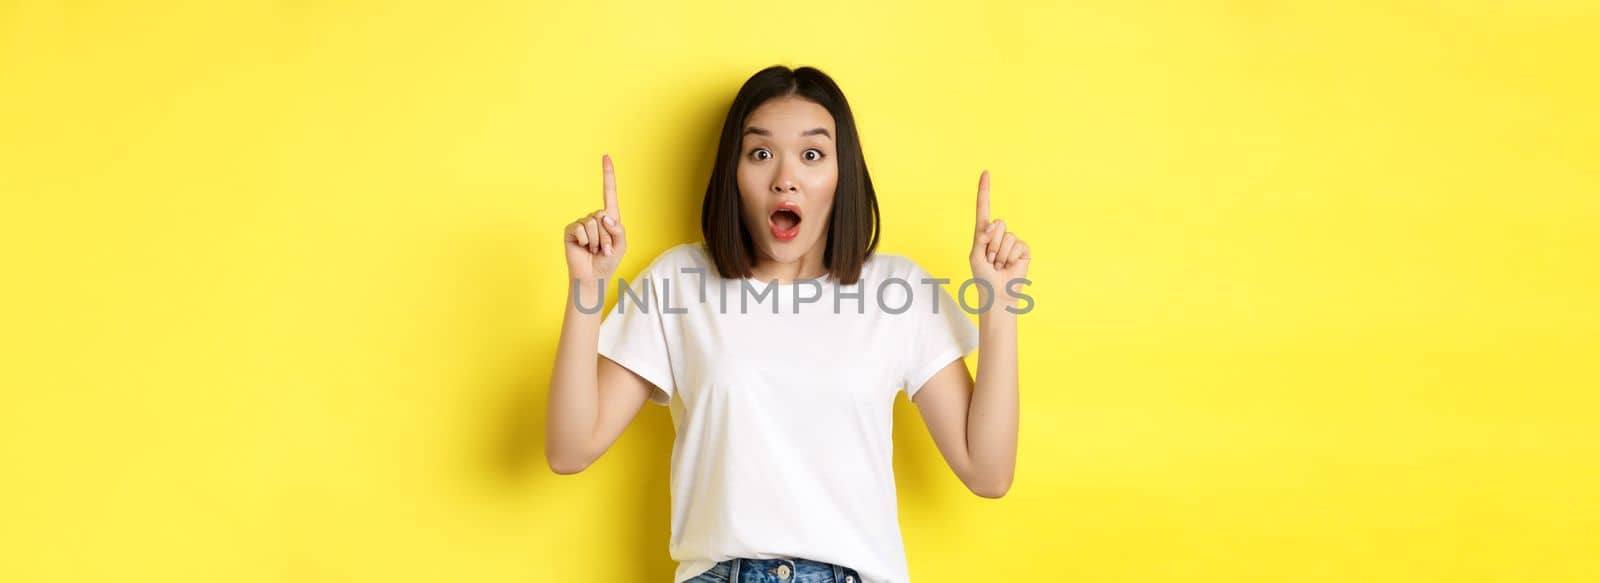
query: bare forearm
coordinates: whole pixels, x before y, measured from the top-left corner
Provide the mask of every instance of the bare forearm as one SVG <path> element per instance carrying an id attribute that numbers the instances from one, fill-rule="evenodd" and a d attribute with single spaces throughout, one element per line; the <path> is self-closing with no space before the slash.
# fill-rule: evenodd
<path id="1" fill-rule="evenodd" d="M 984 170 L 979 179 L 973 247 L 969 255 L 974 277 L 984 279 L 989 285 L 980 287 L 980 295 L 993 295 L 992 301 L 979 305 L 990 305 L 980 315 L 980 353 L 974 392 L 968 411 L 967 426 L 968 450 L 972 474 L 996 497 L 1010 488 L 1014 476 L 1017 454 L 1019 403 L 1017 337 L 1017 315 L 1006 309 L 1015 307 L 1018 299 L 1007 293 L 1001 299 L 999 291 L 1010 289 L 1009 282 L 1026 281 L 1027 269 L 1032 259 L 1028 246 L 1013 232 L 1007 232 L 1004 220 L 990 220 L 990 185 L 988 172 Z"/>
<path id="2" fill-rule="evenodd" d="M 993 488 L 1002 492 L 1010 487 L 1014 474 L 1017 454 L 1019 407 L 1017 329 L 1017 315 L 1005 310 L 1007 302 L 996 302 L 993 308 L 980 314 L 980 349 L 974 394 L 969 410 L 968 425 L 969 455 L 977 475 Z"/>
<path id="3" fill-rule="evenodd" d="M 598 332 L 602 316 L 601 312 L 584 313 L 578 309 L 570 286 L 555 362 L 550 382 L 547 415 L 546 455 L 553 465 L 581 464 L 586 462 L 599 406 L 597 371 L 597 354 Z M 600 294 L 600 285 L 594 281 L 577 287 L 585 306 L 599 305 L 595 298 Z"/>

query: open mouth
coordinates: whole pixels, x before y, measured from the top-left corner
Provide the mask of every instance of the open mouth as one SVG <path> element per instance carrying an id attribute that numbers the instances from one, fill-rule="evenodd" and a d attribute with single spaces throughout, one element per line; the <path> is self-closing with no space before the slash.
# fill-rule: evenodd
<path id="1" fill-rule="evenodd" d="M 798 235 L 801 218 L 799 205 L 793 202 L 785 202 L 778 205 L 769 216 L 769 226 L 775 238 L 780 241 L 786 241 L 794 239 Z"/>

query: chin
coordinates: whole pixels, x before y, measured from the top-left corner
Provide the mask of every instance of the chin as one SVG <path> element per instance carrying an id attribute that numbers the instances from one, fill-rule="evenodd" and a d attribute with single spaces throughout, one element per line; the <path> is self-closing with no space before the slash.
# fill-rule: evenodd
<path id="1" fill-rule="evenodd" d="M 772 245 L 768 250 L 768 256 L 774 261 L 778 263 L 786 263 L 795 261 L 799 258 L 799 254 L 791 250 L 785 249 L 780 249 Z"/>
<path id="2" fill-rule="evenodd" d="M 771 239 L 766 240 L 766 248 L 767 256 L 777 263 L 789 263 L 797 261 L 806 253 L 817 248 L 820 240 L 802 241 L 798 236 L 795 240 L 787 241 L 779 241 Z"/>

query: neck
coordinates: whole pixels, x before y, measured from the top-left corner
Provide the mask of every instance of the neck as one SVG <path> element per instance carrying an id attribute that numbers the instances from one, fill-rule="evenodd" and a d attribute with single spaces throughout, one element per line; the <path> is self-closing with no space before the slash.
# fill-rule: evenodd
<path id="1" fill-rule="evenodd" d="M 776 279 L 782 284 L 789 284 L 798 279 L 813 279 L 820 278 L 825 275 L 827 271 L 823 265 L 821 248 L 814 248 L 793 261 L 789 262 L 779 262 L 769 257 L 758 257 L 756 263 L 752 268 L 752 279 L 763 282 Z"/>

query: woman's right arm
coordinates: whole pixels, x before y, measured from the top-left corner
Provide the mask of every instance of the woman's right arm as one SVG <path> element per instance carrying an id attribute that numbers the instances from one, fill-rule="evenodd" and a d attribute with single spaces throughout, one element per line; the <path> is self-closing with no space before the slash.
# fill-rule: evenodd
<path id="1" fill-rule="evenodd" d="M 598 354 L 598 336 L 603 314 L 601 309 L 588 314 L 578 309 L 580 299 L 583 306 L 595 306 L 626 250 L 626 237 L 618 209 L 614 173 L 609 155 L 602 159 L 605 207 L 567 225 L 563 235 L 569 274 L 566 308 L 549 389 L 545 454 L 550 468 L 558 474 L 574 474 L 588 467 L 611 446 L 648 400 L 652 385 L 635 373 Z"/>

